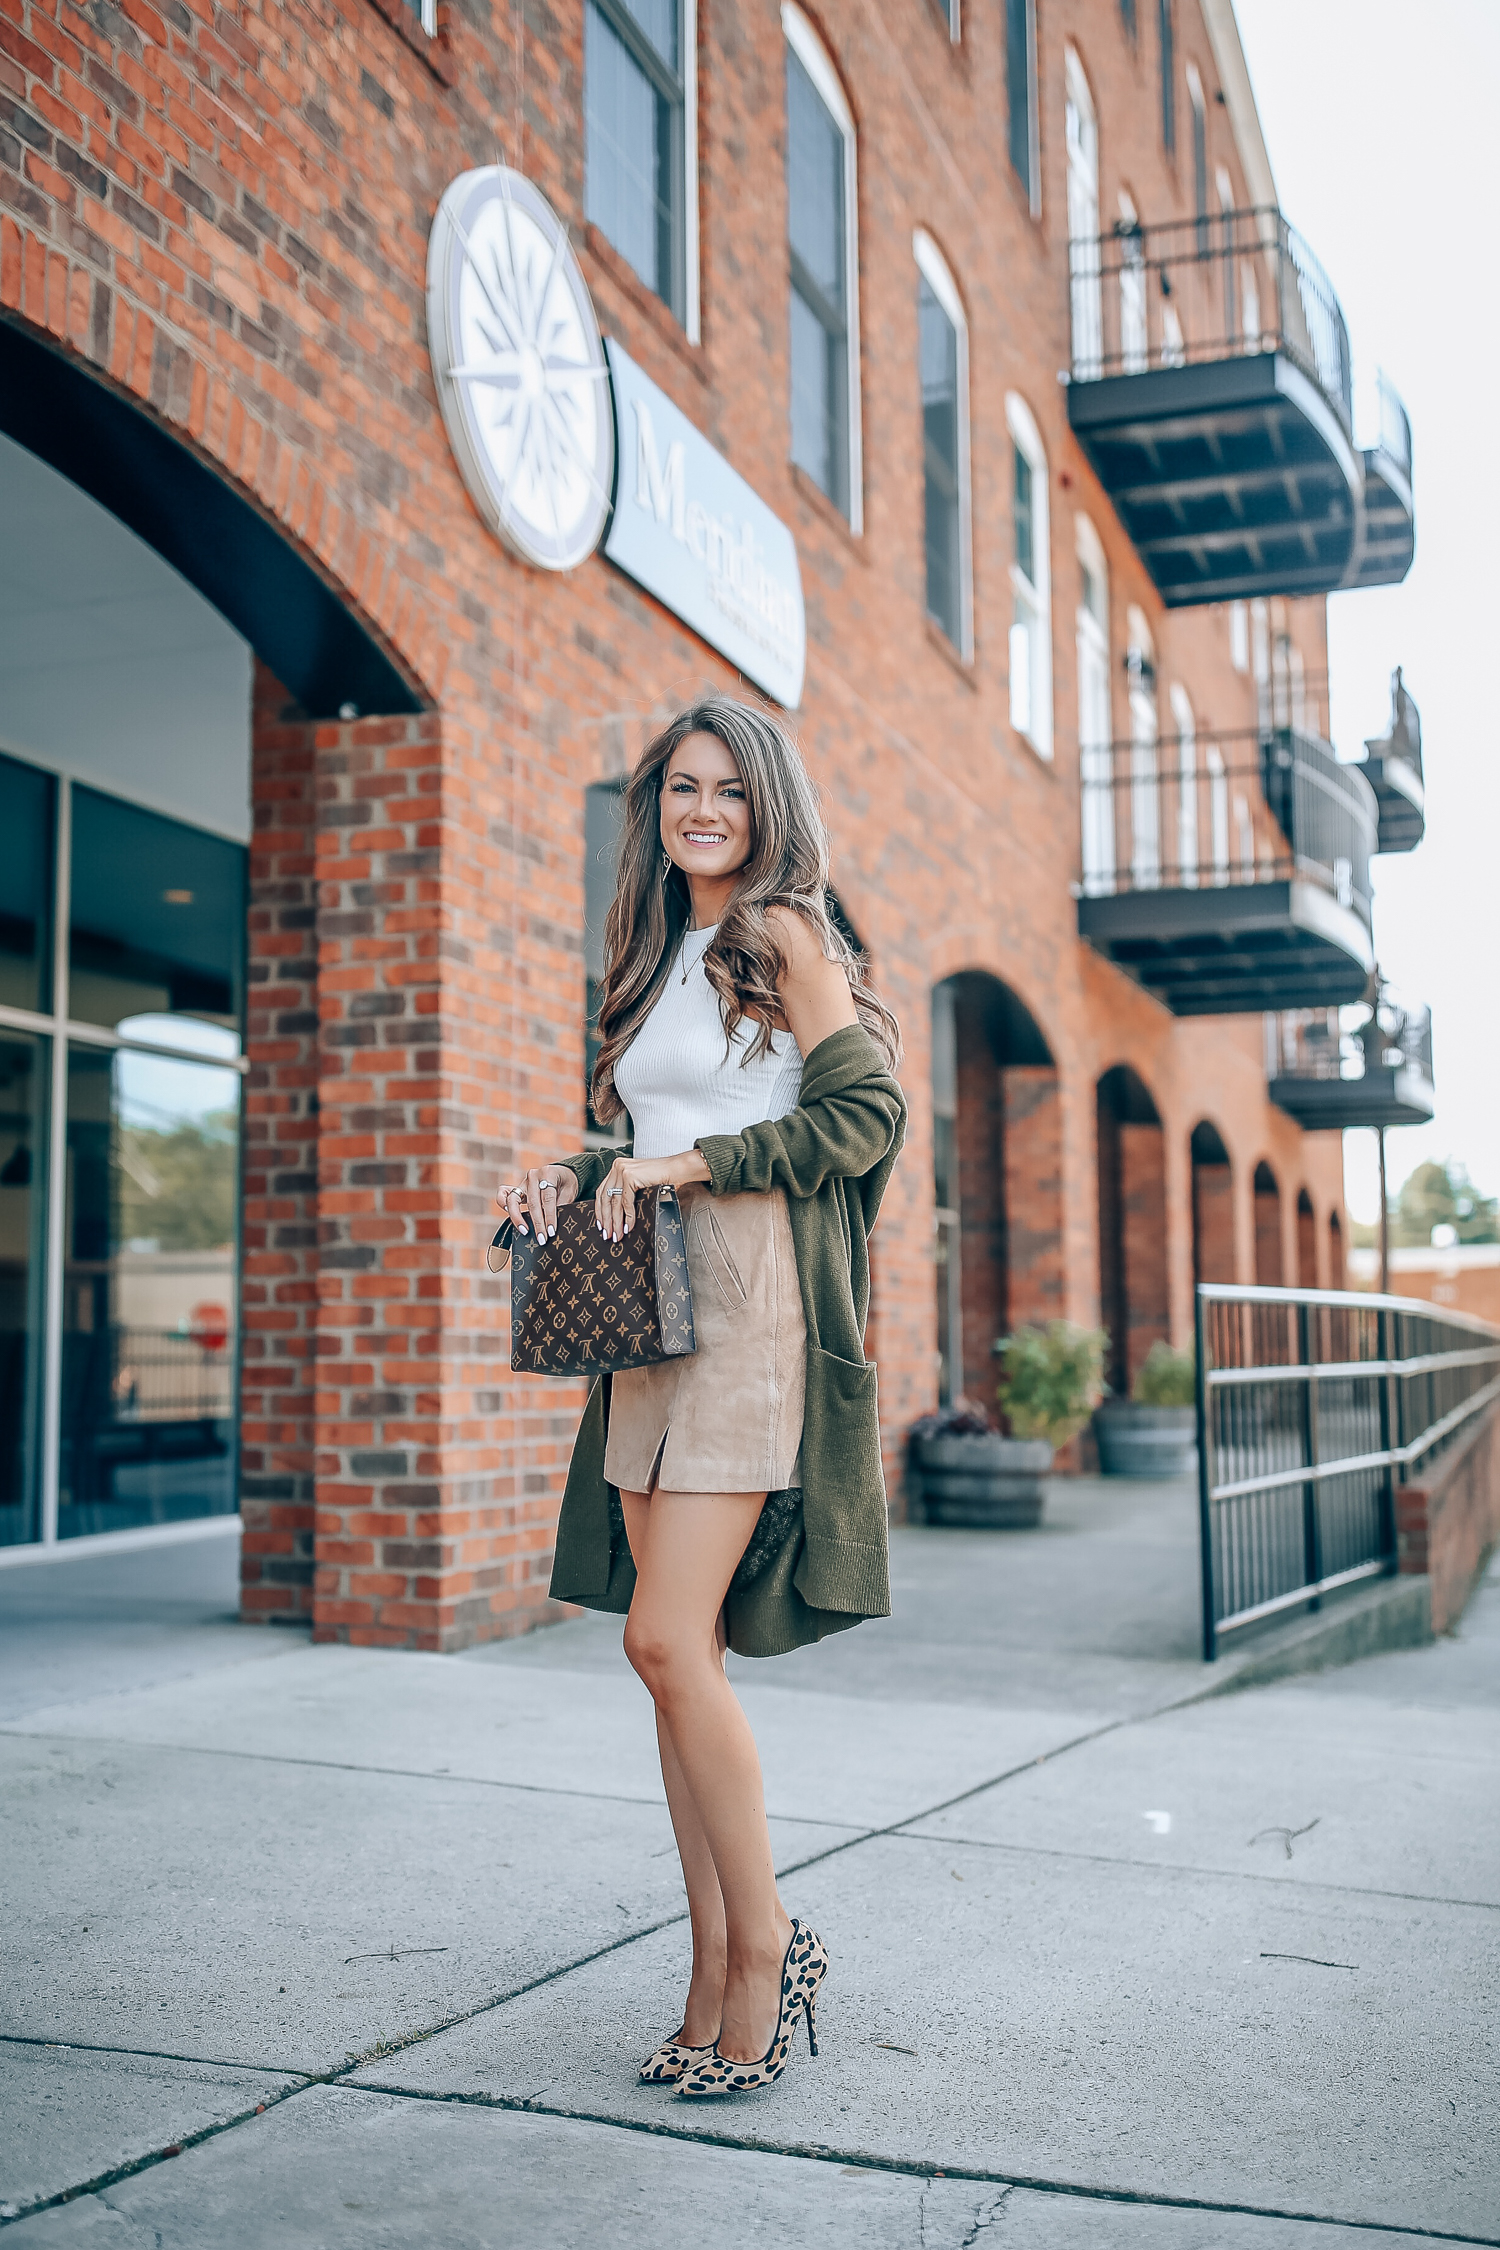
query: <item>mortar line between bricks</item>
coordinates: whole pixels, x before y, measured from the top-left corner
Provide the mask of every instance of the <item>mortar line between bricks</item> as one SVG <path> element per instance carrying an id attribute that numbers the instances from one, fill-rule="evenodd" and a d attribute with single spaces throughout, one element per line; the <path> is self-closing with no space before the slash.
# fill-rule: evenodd
<path id="1" fill-rule="evenodd" d="M 893 1839 L 1051 1858 L 1087 1864 L 1138 1869 L 1166 1875 L 1196 1876 L 1219 1880 L 1271 1885 L 1280 1889 L 1329 1891 L 1361 1898 L 1383 1899 L 1500 1914 L 1500 1902 L 1407 1893 L 1381 1887 L 1356 1885 L 1300 1876 L 1277 1877 L 1260 1870 L 1232 1870 L 1189 1863 L 1146 1862 L 1132 1855 L 1080 1852 L 1062 1848 L 967 1836 L 921 1833 L 919 1822 L 911 1822 L 893 1833 Z"/>

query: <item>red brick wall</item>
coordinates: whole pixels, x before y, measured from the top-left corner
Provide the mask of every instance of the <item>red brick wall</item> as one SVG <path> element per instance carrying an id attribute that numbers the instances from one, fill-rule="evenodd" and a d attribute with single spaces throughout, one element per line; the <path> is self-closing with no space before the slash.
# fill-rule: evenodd
<path id="1" fill-rule="evenodd" d="M 1118 1128 L 1120 1151 L 1120 1203 L 1122 1215 L 1126 1346 L 1124 1377 L 1128 1391 L 1153 1344 L 1170 1336 L 1168 1289 L 1164 1135 L 1158 1125 L 1124 1123 Z"/>
<path id="2" fill-rule="evenodd" d="M 1195 1281 L 1205 1283 L 1232 1283 L 1236 1280 L 1233 1211 L 1233 1173 L 1227 1164 L 1193 1164 L 1192 1173 Z"/>
<path id="3" fill-rule="evenodd" d="M 1066 1296 L 1065 1250 L 1062 1217 L 1062 1119 L 1056 1070 L 1040 1066 L 1008 1066 L 1001 1074 L 1004 1111 L 1004 1171 L 1007 1214 L 1008 1290 L 1007 1326 L 1043 1322 L 1064 1316 Z"/>
<path id="4" fill-rule="evenodd" d="M 1415 1482 L 1397 1490 L 1398 1547 L 1401 1573 L 1429 1574 L 1431 1582 L 1432 1627 L 1437 1634 L 1445 1631 L 1460 1618 L 1479 1571 L 1500 1536 L 1500 1407 L 1493 1407 L 1477 1418 L 1477 1426 Z"/>
<path id="5" fill-rule="evenodd" d="M 1096 1081 L 1123 1060 L 1149 1085 L 1163 1128 L 1148 1314 L 1131 1326 L 1132 1352 L 1170 1317 L 1183 1341 L 1191 1318 L 1192 1221 L 1186 1141 L 1208 1095 L 1239 1179 L 1262 1157 L 1311 1190 L 1320 1224 L 1341 1200 L 1338 1156 L 1267 1105 L 1258 1020 L 1176 1022 L 1077 941 L 1077 717 L 1070 621 L 1079 597 L 1074 511 L 1086 510 L 1106 548 L 1115 657 L 1131 602 L 1149 617 L 1162 681 L 1187 685 L 1205 738 L 1254 719 L 1221 613 L 1165 613 L 1066 426 L 1068 299 L 1062 47 L 1076 42 L 1101 110 L 1102 211 L 1127 184 L 1146 218 L 1188 209 L 1192 180 L 1159 149 L 1151 40 L 1126 41 L 1116 0 L 1062 0 L 1038 12 L 1042 216 L 1019 197 L 994 119 L 1005 110 L 1002 12 L 972 9 L 957 50 L 926 0 L 830 0 L 818 16 L 859 120 L 865 533 L 857 539 L 787 461 L 783 40 L 774 0 L 705 0 L 700 10 L 703 345 L 694 348 L 583 221 L 580 0 L 543 13 L 446 7 L 436 52 L 360 0 L 172 0 L 80 9 L 70 0 L 0 0 L 0 313 L 74 353 L 236 484 L 388 646 L 429 707 L 420 722 L 311 729 L 263 714 L 256 727 L 257 845 L 245 1327 L 247 1602 L 268 1616 L 306 1613 L 308 1474 L 316 1481 L 319 1632 L 445 1646 L 545 1618 L 546 1555 L 578 1402 L 576 1389 L 511 1383 L 504 1290 L 478 1262 L 501 1172 L 577 1145 L 582 1127 L 582 789 L 629 759 L 654 714 L 732 671 L 600 558 L 561 577 L 525 569 L 479 525 L 446 445 L 426 355 L 423 264 L 432 211 L 451 177 L 498 154 L 532 176 L 570 224 L 601 319 L 795 532 L 808 604 L 809 678 L 798 730 L 833 825 L 836 882 L 907 1033 L 911 1134 L 874 1241 L 874 1314 L 889 1468 L 907 1422 L 934 1400 L 928 1002 L 936 980 L 978 969 L 1020 994 L 1058 1062 L 1053 1110 L 1062 1310 L 1093 1321 L 1101 1303 Z M 976 652 L 963 668 L 925 621 L 913 226 L 942 242 L 970 319 Z M 1056 758 L 1045 765 L 1009 727 L 1007 661 L 1012 543 L 1008 388 L 1028 400 L 1049 453 Z M 1291 625 L 1311 674 L 1327 664 L 1323 604 L 1298 604 Z M 309 1249 L 310 1064 L 318 1070 L 319 1248 Z M 1179 53 L 1217 82 L 1202 20 L 1179 10 Z M 318 786 L 319 897 L 305 897 L 306 788 Z M 1208 158 L 1242 179 L 1225 111 L 1210 104 Z M 313 1284 L 320 1364 L 312 1470 L 305 1386 Z M 304 923 L 310 903 L 321 915 L 316 1055 Z M 1052 1303 L 1057 1280 L 1042 1249 L 1018 1262 Z M 1030 1189 L 1012 1198 L 1012 1229 L 1033 1224 Z M 1112 662 L 1116 733 L 1127 732 L 1119 662 Z"/>
<path id="6" fill-rule="evenodd" d="M 1005 1144 L 1001 1075 L 987 1036 L 980 1007 L 963 996 L 956 1003 L 958 1065 L 956 1126 L 961 1244 L 962 1362 L 964 1394 L 988 1409 L 993 1408 L 996 1371 L 992 1345 L 1007 1329 L 1007 1226 Z"/>
<path id="7" fill-rule="evenodd" d="M 1273 1185 L 1256 1185 L 1253 1196 L 1255 1279 L 1260 1286 L 1284 1286 L 1281 1200 L 1277 1188 Z"/>
<path id="8" fill-rule="evenodd" d="M 304 1622 L 311 1616 L 314 1561 L 314 1347 L 317 1318 L 318 1031 L 314 864 L 315 768 L 314 729 L 288 715 L 289 697 L 263 666 L 256 666 L 252 720 L 252 796 L 256 815 L 249 874 L 248 1010 L 244 1134 L 241 1371 L 242 1608 L 247 1619 L 268 1622 Z"/>
<path id="9" fill-rule="evenodd" d="M 1304 1288 L 1316 1288 L 1319 1282 L 1317 1254 L 1317 1230 L 1315 1216 L 1309 1199 L 1299 1195 L 1296 1218 L 1297 1262 L 1297 1286 Z"/>

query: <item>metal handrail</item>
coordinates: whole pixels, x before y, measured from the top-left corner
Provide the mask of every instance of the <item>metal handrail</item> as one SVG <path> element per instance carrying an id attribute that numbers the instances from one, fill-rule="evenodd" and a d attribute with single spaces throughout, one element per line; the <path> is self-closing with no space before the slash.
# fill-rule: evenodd
<path id="1" fill-rule="evenodd" d="M 1428 1303 L 1381 1294 L 1217 1284 L 1197 1289 L 1197 1385 L 1204 1656 L 1212 1662 L 1225 1635 L 1300 1604 L 1313 1609 L 1332 1590 L 1396 1568 L 1396 1493 L 1418 1463 L 1429 1462 L 1500 1398 L 1500 1329 L 1474 1316 L 1437 1311 Z"/>
<path id="2" fill-rule="evenodd" d="M 1275 206 L 1259 206 L 1152 223 L 1120 220 L 1109 233 L 1071 240 L 1072 381 L 1083 382 L 1160 367 L 1206 363 L 1261 353 L 1281 352 L 1316 382 L 1352 436 L 1352 372 L 1347 327 L 1337 294 L 1313 251 Z"/>
<path id="3" fill-rule="evenodd" d="M 1082 894 L 1091 898 L 1154 890 L 1233 888 L 1299 878 L 1313 881 L 1371 925 L 1370 861 L 1378 839 L 1378 805 L 1367 778 L 1319 739 L 1284 728 L 1222 733 L 1201 725 L 1190 735 L 1144 733 L 1123 741 L 1080 746 Z"/>
<path id="4" fill-rule="evenodd" d="M 1425 1006 L 1402 1007 L 1383 993 L 1374 1010 L 1362 1002 L 1345 1009 L 1292 1010 L 1266 1016 L 1267 1077 L 1368 1085 L 1381 1071 L 1416 1071 L 1430 1088 L 1434 1073 L 1431 1011 Z"/>

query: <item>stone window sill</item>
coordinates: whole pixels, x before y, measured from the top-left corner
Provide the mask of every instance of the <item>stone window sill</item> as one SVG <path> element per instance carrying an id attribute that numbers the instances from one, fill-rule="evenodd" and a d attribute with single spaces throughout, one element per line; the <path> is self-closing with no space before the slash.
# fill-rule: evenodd
<path id="1" fill-rule="evenodd" d="M 586 221 L 580 246 L 588 258 L 594 262 L 603 278 L 628 299 L 633 310 L 648 322 L 655 337 L 669 348 L 700 385 L 707 389 L 709 380 L 701 344 L 693 345 L 674 313 L 654 291 L 650 290 L 597 226 Z"/>
<path id="2" fill-rule="evenodd" d="M 861 536 L 855 534 L 842 510 L 830 499 L 812 477 L 797 462 L 788 460 L 788 470 L 795 491 L 814 512 L 843 542 L 851 555 L 867 566 L 869 559 L 865 542 Z"/>
<path id="3" fill-rule="evenodd" d="M 458 75 L 447 26 L 448 9 L 443 0 L 439 0 L 438 27 L 436 35 L 428 35 L 423 29 L 416 13 L 404 0 L 371 0 L 371 4 L 445 88 L 452 88 Z"/>

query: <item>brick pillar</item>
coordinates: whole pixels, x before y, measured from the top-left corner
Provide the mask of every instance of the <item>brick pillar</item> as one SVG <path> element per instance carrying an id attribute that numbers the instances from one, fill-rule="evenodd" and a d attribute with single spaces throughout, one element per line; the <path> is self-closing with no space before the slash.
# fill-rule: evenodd
<path id="1" fill-rule="evenodd" d="M 1284 1277 L 1280 1196 L 1275 1182 L 1268 1177 L 1256 1180 L 1253 1199 L 1254 1213 L 1255 1280 L 1259 1286 L 1282 1287 Z"/>
<path id="2" fill-rule="evenodd" d="M 1194 1268 L 1195 1283 L 1232 1283 L 1235 1279 L 1233 1183 L 1232 1168 L 1226 1164 L 1194 1164 L 1192 1172 Z"/>
<path id="3" fill-rule="evenodd" d="M 1007 1323 L 1013 1328 L 1024 1323 L 1043 1323 L 1064 1316 L 1065 1288 L 1062 1195 L 1062 1110 L 1057 1072 L 1049 1067 L 1011 1066 L 1001 1072 L 1007 1277 Z"/>
<path id="4" fill-rule="evenodd" d="M 993 1407 L 997 1369 L 992 1346 L 1007 1327 L 1007 1260 L 1004 1137 L 1001 1080 L 979 1006 L 961 997 L 957 1004 L 957 1098 L 956 1141 L 961 1244 L 962 1386 L 965 1395 L 988 1410 Z"/>
<path id="5" fill-rule="evenodd" d="M 1335 1211 L 1330 1213 L 1328 1227 L 1329 1268 L 1328 1288 L 1341 1291 L 1345 1285 L 1345 1276 L 1342 1229 L 1339 1214 Z"/>
<path id="6" fill-rule="evenodd" d="M 1160 1124 L 1122 1123 L 1119 1127 L 1119 1168 L 1125 1290 L 1125 1378 L 1131 1386 L 1153 1343 L 1170 1337 L 1165 1178 L 1165 1138 Z"/>
<path id="7" fill-rule="evenodd" d="M 241 1607 L 247 1622 L 306 1623 L 312 1612 L 314 1493 L 313 1349 L 316 1320 L 317 1188 L 317 966 L 314 941 L 314 729 L 298 717 L 286 692 L 263 666 L 256 665 L 252 714 L 252 801 L 254 825 L 250 859 L 248 1005 L 241 1298 Z"/>

